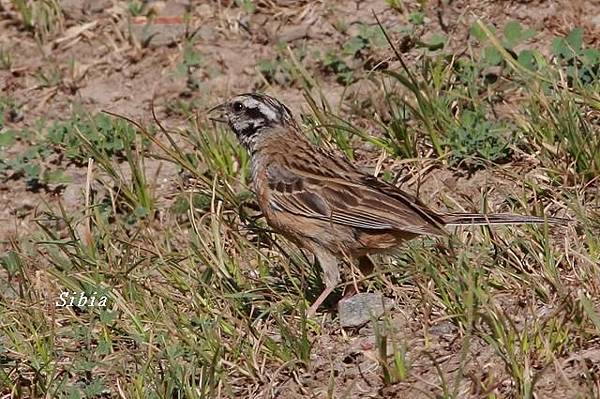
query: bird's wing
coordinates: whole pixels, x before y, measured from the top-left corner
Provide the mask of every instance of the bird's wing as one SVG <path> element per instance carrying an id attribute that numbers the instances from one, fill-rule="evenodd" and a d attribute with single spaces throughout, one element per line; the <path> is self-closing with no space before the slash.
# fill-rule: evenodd
<path id="1" fill-rule="evenodd" d="M 444 235 L 441 219 L 412 197 L 396 188 L 378 180 L 359 173 L 354 169 L 346 169 L 353 176 L 344 176 L 344 170 L 324 164 L 317 168 L 314 163 L 303 163 L 302 169 L 289 164 L 285 166 L 280 163 L 272 163 L 267 168 L 267 176 L 270 193 L 270 205 L 274 210 L 285 211 L 300 216 L 328 221 L 334 224 L 345 225 L 361 229 L 376 230 L 393 230 L 406 233 Z M 337 169 L 339 173 L 332 172 Z"/>

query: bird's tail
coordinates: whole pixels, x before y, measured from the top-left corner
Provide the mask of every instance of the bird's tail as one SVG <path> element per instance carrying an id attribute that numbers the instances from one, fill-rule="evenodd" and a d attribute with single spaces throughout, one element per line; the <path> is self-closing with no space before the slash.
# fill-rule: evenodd
<path id="1" fill-rule="evenodd" d="M 459 213 L 450 213 L 441 215 L 446 226 L 467 225 L 505 225 L 528 224 L 540 224 L 547 223 L 552 224 L 567 225 L 571 220 L 569 219 L 553 217 L 545 217 L 525 216 L 513 214 L 481 214 Z"/>

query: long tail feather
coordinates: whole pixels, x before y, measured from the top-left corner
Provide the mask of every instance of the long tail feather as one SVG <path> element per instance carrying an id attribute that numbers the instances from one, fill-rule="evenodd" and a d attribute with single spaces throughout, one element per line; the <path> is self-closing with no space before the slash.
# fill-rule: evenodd
<path id="1" fill-rule="evenodd" d="M 457 213 L 442 214 L 442 218 L 447 226 L 460 225 L 505 225 L 528 224 L 540 224 L 547 223 L 552 224 L 567 225 L 571 220 L 569 219 L 553 217 L 545 217 L 525 216 L 513 214 L 479 214 Z"/>

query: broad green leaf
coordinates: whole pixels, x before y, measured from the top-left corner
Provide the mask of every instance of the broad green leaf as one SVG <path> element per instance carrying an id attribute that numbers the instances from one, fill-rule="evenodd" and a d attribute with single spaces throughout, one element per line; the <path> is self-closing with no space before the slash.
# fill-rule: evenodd
<path id="1" fill-rule="evenodd" d="M 522 50 L 518 55 L 518 62 L 526 68 L 533 71 L 537 70 L 538 66 L 536 60 L 535 53 L 531 50 Z"/>
<path id="2" fill-rule="evenodd" d="M 47 136 L 48 140 L 53 144 L 57 145 L 62 143 L 65 135 L 66 133 L 66 127 L 63 125 L 55 125 L 49 129 Z"/>
<path id="3" fill-rule="evenodd" d="M 8 146 L 14 143 L 16 138 L 15 136 L 15 132 L 13 131 L 7 131 L 3 133 L 0 133 L 0 147 Z"/>
<path id="4" fill-rule="evenodd" d="M 44 172 L 43 181 L 48 184 L 66 184 L 72 182 L 71 176 L 66 175 L 64 170 L 59 169 L 57 170 L 48 170 Z"/>
<path id="5" fill-rule="evenodd" d="M 522 27 L 520 23 L 516 21 L 511 21 L 506 24 L 504 30 L 504 34 L 505 38 L 508 43 L 508 48 L 512 48 L 522 40 L 523 36 L 523 31 Z"/>
<path id="6" fill-rule="evenodd" d="M 365 39 L 359 36 L 354 36 L 356 37 L 353 37 L 344 44 L 343 49 L 344 53 L 350 55 L 354 55 L 367 46 L 368 43 L 367 43 Z"/>
<path id="7" fill-rule="evenodd" d="M 583 62 L 585 65 L 594 66 L 598 66 L 599 63 L 600 65 L 600 51 L 597 49 L 584 49 L 581 53 L 581 58 Z"/>
<path id="8" fill-rule="evenodd" d="M 488 64 L 493 66 L 498 65 L 502 62 L 503 59 L 501 54 L 495 47 L 491 46 L 488 46 L 484 48 L 484 58 L 485 60 Z"/>
<path id="9" fill-rule="evenodd" d="M 583 29 L 579 27 L 574 29 L 567 35 L 566 40 L 571 49 L 576 53 L 578 53 L 581 51 L 583 42 Z"/>
<path id="10" fill-rule="evenodd" d="M 481 27 L 476 23 L 474 23 L 470 28 L 469 32 L 471 36 L 475 37 L 478 41 L 483 42 L 487 40 L 487 36 Z M 492 34 L 495 34 L 495 29 L 494 27 L 490 25 L 485 25 Z"/>
<path id="11" fill-rule="evenodd" d="M 419 11 L 415 11 L 409 14 L 409 21 L 414 24 L 417 25 L 422 25 L 424 22 L 425 14 Z"/>
<path id="12" fill-rule="evenodd" d="M 434 51 L 434 50 L 438 50 L 443 48 L 446 42 L 446 37 L 443 35 L 436 33 L 437 34 L 433 34 L 426 45 L 428 49 Z"/>
<path id="13" fill-rule="evenodd" d="M 27 163 L 22 166 L 22 169 L 25 175 L 28 180 L 33 179 L 38 179 L 40 174 L 41 169 L 39 165 L 37 164 L 36 164 Z"/>

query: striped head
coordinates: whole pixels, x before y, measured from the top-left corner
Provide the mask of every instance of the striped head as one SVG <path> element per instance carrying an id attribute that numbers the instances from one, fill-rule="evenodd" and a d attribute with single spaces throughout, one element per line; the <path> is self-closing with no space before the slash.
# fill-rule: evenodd
<path id="1" fill-rule="evenodd" d="M 227 123 L 242 144 L 251 152 L 253 152 L 256 141 L 262 134 L 268 134 L 269 128 L 284 126 L 296 126 L 291 111 L 283 104 L 274 98 L 264 94 L 248 93 L 236 96 L 210 110 L 211 113 L 217 111 L 221 114 L 216 117 L 211 117 L 212 120 L 220 122 Z"/>

